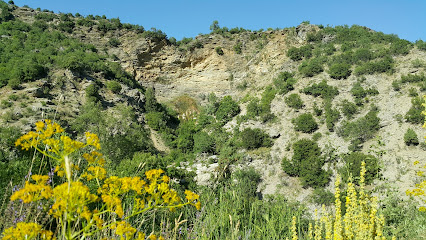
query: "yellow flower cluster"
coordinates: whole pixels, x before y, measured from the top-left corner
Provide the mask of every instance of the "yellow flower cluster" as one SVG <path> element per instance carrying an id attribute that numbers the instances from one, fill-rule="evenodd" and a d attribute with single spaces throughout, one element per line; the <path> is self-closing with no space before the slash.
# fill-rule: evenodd
<path id="1" fill-rule="evenodd" d="M 40 239 L 47 240 L 56 239 L 51 231 L 43 230 L 41 226 L 35 223 L 24 223 L 20 222 L 19 224 L 18 222 L 16 227 L 11 227 L 7 229 L 4 231 L 2 240 L 26 240 L 39 238 Z"/>
<path id="2" fill-rule="evenodd" d="M 21 148 L 27 150 L 33 147 L 47 155 L 50 156 L 45 152 L 38 147 L 39 144 L 43 144 L 48 147 L 48 151 L 56 154 L 57 155 L 55 159 L 59 159 L 87 146 L 92 146 L 99 150 L 100 146 L 99 140 L 96 134 L 86 132 L 86 143 L 74 140 L 67 136 L 63 134 L 64 130 L 59 124 L 47 119 L 43 121 L 36 122 L 36 132 L 31 131 L 24 135 L 19 138 L 15 143 L 16 146 L 21 146 Z"/>
<path id="3" fill-rule="evenodd" d="M 107 178 L 107 172 L 104 167 L 105 161 L 101 153 L 94 151 L 82 154 L 82 158 L 87 161 L 86 167 L 80 171 L 79 161 L 73 162 L 70 155 L 78 150 L 91 146 L 97 150 L 101 149 L 98 136 L 92 133 L 86 132 L 86 143 L 76 141 L 65 135 L 60 125 L 49 120 L 45 120 L 36 123 L 36 131 L 27 133 L 16 141 L 16 146 L 20 146 L 24 149 L 34 148 L 40 153 L 58 161 L 54 171 L 59 177 L 66 176 L 65 182 L 57 185 L 53 188 L 48 185 L 49 176 L 37 175 L 31 176 L 34 183 L 27 181 L 22 189 L 14 193 L 11 198 L 12 201 L 19 199 L 26 203 L 42 200 L 46 200 L 46 206 L 50 206 L 48 213 L 55 218 L 59 224 L 56 232 L 61 239 L 84 239 L 103 229 L 113 229 L 121 239 L 145 239 L 145 235 L 129 224 L 126 220 L 137 215 L 155 208 L 164 208 L 172 210 L 187 205 L 193 205 L 199 210 L 201 206 L 198 195 L 188 190 L 185 193 L 187 202 L 182 202 L 176 191 L 170 188 L 170 179 L 162 169 L 155 169 L 145 172 L 146 180 L 139 177 L 123 177 L 111 176 Z M 29 239 L 37 237 L 43 239 L 52 239 L 53 233 L 43 230 L 36 223 L 19 223 L 16 228 L 7 229 L 3 234 L 3 239 Z M 98 188 L 91 191 L 80 179 L 96 180 Z M 124 216 L 125 210 L 122 202 L 124 199 L 133 201 L 126 216 Z M 164 239 L 152 234 L 147 239 Z M 117 222 L 116 216 L 122 219 Z M 93 209 L 97 205 L 101 207 Z"/>
<path id="4" fill-rule="evenodd" d="M 21 189 L 12 194 L 11 199 L 13 201 L 20 199 L 25 203 L 28 203 L 37 201 L 43 199 L 49 199 L 52 195 L 52 190 L 50 186 L 46 185 L 49 178 L 49 176 L 37 175 L 33 175 L 31 178 L 36 182 L 35 184 L 31 183 L 28 181 L 25 182 L 25 186 Z"/>
<path id="5" fill-rule="evenodd" d="M 37 146 L 40 141 L 44 141 L 49 139 L 55 134 L 59 134 L 64 132 L 64 129 L 60 127 L 60 125 L 56 123 L 52 123 L 52 121 L 47 119 L 44 122 L 40 121 L 36 123 L 36 132 L 31 131 L 26 134 L 22 136 L 16 141 L 15 145 L 17 146 L 21 146 L 23 150 L 24 149 L 27 150 L 32 147 L 37 147 Z"/>
<path id="6" fill-rule="evenodd" d="M 126 239 L 124 238 L 130 239 L 134 236 L 133 235 L 138 231 L 128 223 L 124 221 L 119 221 L 111 226 L 110 228 L 114 230 L 115 228 L 115 233 L 120 236 L 121 236 L 121 239 Z M 140 234 L 141 236 L 143 235 L 141 234 Z"/>
<path id="7" fill-rule="evenodd" d="M 72 182 L 69 187 L 68 183 L 64 183 L 54 188 L 52 197 L 54 201 L 54 203 L 48 213 L 57 218 L 63 217 L 64 214 L 66 214 L 66 218 L 73 220 L 75 220 L 79 218 L 84 211 L 87 217 L 87 211 L 84 207 L 91 203 L 97 202 L 98 197 L 90 192 L 89 188 L 80 182 Z"/>
<path id="8" fill-rule="evenodd" d="M 323 205 L 322 217 L 318 218 L 318 211 L 315 209 L 315 222 L 314 227 L 309 226 L 308 235 L 308 239 L 314 240 L 329 239 L 337 240 L 350 239 L 368 239 L 383 240 L 387 239 L 383 235 L 383 227 L 385 223 L 383 215 L 377 215 L 378 209 L 377 198 L 369 196 L 365 191 L 365 162 L 362 162 L 361 167 L 360 182 L 359 197 L 354 185 L 351 180 L 348 184 L 346 200 L 346 213 L 342 216 L 340 196 L 340 177 L 338 176 L 335 183 L 335 213 L 334 217 L 327 213 Z M 294 231 L 292 226 L 292 232 L 293 240 L 297 239 L 297 235 Z M 295 217 L 291 226 L 295 225 L 294 221 Z"/>

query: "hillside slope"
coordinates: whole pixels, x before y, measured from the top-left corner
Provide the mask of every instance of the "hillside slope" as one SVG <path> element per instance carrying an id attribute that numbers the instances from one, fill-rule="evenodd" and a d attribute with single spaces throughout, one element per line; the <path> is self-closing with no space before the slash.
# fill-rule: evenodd
<path id="1" fill-rule="evenodd" d="M 98 111 L 114 118 L 103 120 L 103 137 L 112 136 L 107 146 L 134 139 L 125 137 L 130 133 L 144 137 L 128 154 L 111 155 L 111 160 L 116 163 L 122 157 L 131 159 L 134 152 L 157 152 L 150 139 L 146 123 L 161 133 L 169 147 L 184 153 L 194 153 L 196 171 L 205 184 L 209 173 L 221 163 L 221 159 L 232 159 L 224 155 L 226 144 L 232 146 L 232 154 L 243 154 L 240 161 L 226 163 L 233 167 L 252 166 L 260 172 L 262 180 L 258 190 L 264 194 L 282 193 L 301 201 L 308 201 L 316 184 L 308 184 L 305 180 L 299 181 L 300 174 L 283 171 L 283 158 L 293 165 L 294 143 L 302 139 L 314 139 L 322 152 L 320 169 L 329 171 L 331 179 L 339 171 L 348 171 L 349 157 L 355 151 L 378 158 L 374 186 L 378 192 L 389 188 L 389 183 L 404 197 L 406 190 L 416 182 L 413 173 L 415 160 L 424 160 L 425 145 L 421 143 L 405 144 L 404 135 L 410 127 L 416 133 L 418 142 L 422 142 L 423 131 L 418 98 L 426 93 L 426 53 L 424 43 L 420 41 L 416 44 L 360 26 L 323 27 L 305 23 L 295 28 L 257 32 L 240 29 L 217 28 L 210 34 L 176 42 L 157 29 L 146 31 L 141 27 L 122 23 L 117 19 L 104 19 L 98 16 L 87 17 L 58 14 L 8 5 L 10 15 L 1 22 L 1 46 L 3 50 L 14 44 L 18 45 L 9 52 L 33 62 L 19 65 L 18 60 L 4 54 L 0 67 L 3 71 L 1 77 L 0 100 L 2 104 L 2 122 L 7 125 L 27 128 L 37 120 L 45 116 L 58 118 L 73 127 L 74 135 L 86 128 L 96 129 L 99 123 L 92 119 L 97 115 L 91 102 L 99 107 Z M 271 144 L 241 147 L 242 132 L 247 128 L 260 129 L 270 137 Z M 231 96 L 238 104 L 239 111 L 220 122 L 218 111 L 225 96 Z M 304 114 L 312 115 L 317 127 L 297 129 L 297 117 Z M 214 138 L 214 145 L 196 150 L 197 141 L 201 135 Z M 199 127 L 185 129 L 184 113 L 197 119 L 193 124 Z M 30 40 L 41 36 L 47 39 L 56 36 L 58 40 L 42 42 Z M 214 118 L 208 124 L 200 125 L 201 115 Z M 153 104 L 153 110 L 146 106 L 155 98 L 165 105 Z M 185 96 L 191 107 L 178 108 Z M 146 89 L 155 89 L 155 97 L 147 97 Z M 320 186 L 332 189 L 333 181 L 328 182 Z M 228 135 L 221 140 L 216 139 L 218 133 Z M 299 125 L 308 125 L 306 118 Z M 334 86 L 338 93 L 332 94 Z M 162 116 L 168 119 L 161 123 Z M 316 169 L 319 175 L 324 173 Z M 189 145 L 182 140 L 189 140 Z"/>

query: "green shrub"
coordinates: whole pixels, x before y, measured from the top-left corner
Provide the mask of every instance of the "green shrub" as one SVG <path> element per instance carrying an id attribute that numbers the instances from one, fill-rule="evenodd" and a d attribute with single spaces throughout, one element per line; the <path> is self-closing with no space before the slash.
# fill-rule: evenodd
<path id="1" fill-rule="evenodd" d="M 145 38 L 152 39 L 150 40 L 156 41 L 160 41 L 167 38 L 167 35 L 163 32 L 161 30 L 154 28 L 150 28 L 152 29 L 143 32 L 142 35 Z"/>
<path id="2" fill-rule="evenodd" d="M 239 114 L 240 110 L 240 108 L 238 104 L 233 100 L 231 96 L 225 96 L 220 102 L 217 110 L 215 114 L 217 120 L 223 123 L 225 123 L 229 121 L 235 116 Z"/>
<path id="3" fill-rule="evenodd" d="M 268 134 L 267 134 L 260 129 L 255 128 L 257 129 L 246 128 L 239 134 L 241 141 L 241 146 L 246 149 L 255 149 L 261 147 L 268 147 L 272 146 L 272 142 Z"/>
<path id="4" fill-rule="evenodd" d="M 192 51 L 198 48 L 203 48 L 203 46 L 202 42 L 197 39 L 198 40 L 193 41 L 192 43 L 188 45 L 187 49 L 190 51 Z"/>
<path id="5" fill-rule="evenodd" d="M 335 53 L 333 52 L 336 52 L 336 49 L 333 43 L 329 43 L 325 45 L 324 44 L 323 50 L 325 55 L 329 56 Z"/>
<path id="6" fill-rule="evenodd" d="M 354 97 L 355 103 L 359 106 L 363 104 L 363 101 L 367 95 L 376 95 L 379 93 L 376 88 L 371 88 L 366 90 L 362 87 L 360 82 L 356 82 L 351 89 L 351 93 Z"/>
<path id="7" fill-rule="evenodd" d="M 420 59 L 416 59 L 411 62 L 413 68 L 426 68 L 426 63 Z"/>
<path id="8" fill-rule="evenodd" d="M 414 145 L 418 145 L 419 143 L 418 137 L 414 130 L 410 128 L 409 127 L 404 135 L 404 141 L 407 146 Z"/>
<path id="9" fill-rule="evenodd" d="M 401 82 L 397 80 L 395 80 L 392 82 L 392 86 L 395 91 L 400 91 L 401 87 Z"/>
<path id="10" fill-rule="evenodd" d="M 351 152 L 343 157 L 344 167 L 340 171 L 343 181 L 347 182 L 350 176 L 355 180 L 354 183 L 359 183 L 360 172 L 361 168 L 361 162 L 363 161 L 366 163 L 365 184 L 372 184 L 373 180 L 379 177 L 380 168 L 378 159 L 371 155 L 367 155 L 359 152 Z"/>
<path id="11" fill-rule="evenodd" d="M 275 89 L 270 85 L 268 85 L 263 92 L 261 96 L 260 102 L 260 106 L 263 114 L 270 113 L 271 104 L 274 99 L 276 95 L 276 89 Z"/>
<path id="12" fill-rule="evenodd" d="M 306 35 L 306 38 L 308 42 L 319 42 L 321 41 L 323 37 L 323 32 L 321 31 L 320 31 L 313 33 L 311 32 Z"/>
<path id="13" fill-rule="evenodd" d="M 347 138 L 349 137 L 353 139 L 358 140 L 362 143 L 372 138 L 380 128 L 380 120 L 377 116 L 377 110 L 370 110 L 365 116 L 351 122 L 345 121 L 342 125 L 338 132 L 338 135 Z"/>
<path id="14" fill-rule="evenodd" d="M 174 142 L 177 148 L 181 151 L 185 153 L 188 153 L 193 151 L 194 143 L 194 135 L 196 132 L 196 127 L 193 121 L 184 121 L 186 122 L 181 123 L 176 131 L 177 137 Z M 164 125 L 163 130 L 165 127 Z"/>
<path id="15" fill-rule="evenodd" d="M 417 97 L 418 96 L 417 89 L 413 87 L 409 89 L 409 96 L 412 97 Z"/>
<path id="16" fill-rule="evenodd" d="M 280 94 L 285 94 L 294 89 L 294 85 L 297 81 L 294 77 L 293 79 L 294 74 L 289 72 L 281 72 L 275 80 L 274 78 L 274 84 Z"/>
<path id="17" fill-rule="evenodd" d="M 425 115 L 421 114 L 424 109 L 423 105 L 422 107 L 423 99 L 424 98 L 419 97 L 415 97 L 411 99 L 412 106 L 406 114 L 405 117 L 406 121 L 415 124 L 420 124 L 424 123 L 425 119 Z"/>
<path id="18" fill-rule="evenodd" d="M 412 43 L 407 40 L 399 39 L 391 43 L 390 49 L 389 49 L 391 54 L 396 55 L 407 55 L 413 46 Z"/>
<path id="19" fill-rule="evenodd" d="M 322 205 L 329 206 L 333 204 L 335 200 L 335 197 L 333 193 L 328 190 L 326 190 L 323 188 L 315 188 L 312 194 L 312 198 L 313 202 L 319 205 Z"/>
<path id="20" fill-rule="evenodd" d="M 367 62 L 355 68 L 355 72 L 354 70 L 355 75 L 359 76 L 365 74 L 383 73 L 386 72 L 392 72 L 394 68 L 394 62 L 392 58 L 390 57 L 386 57 L 382 60 L 373 62 Z"/>
<path id="21" fill-rule="evenodd" d="M 117 94 L 118 93 L 121 91 L 122 87 L 120 83 L 116 81 L 108 81 L 107 84 L 107 88 L 112 91 L 112 92 Z"/>
<path id="22" fill-rule="evenodd" d="M 165 114 L 162 112 L 149 112 L 145 114 L 145 119 L 148 126 L 157 131 L 163 130 L 167 127 L 167 123 Z"/>
<path id="23" fill-rule="evenodd" d="M 422 82 L 426 81 L 426 75 L 423 73 L 419 74 L 414 74 L 402 75 L 401 78 L 401 82 L 404 83 L 411 83 Z"/>
<path id="24" fill-rule="evenodd" d="M 304 75 L 306 77 L 312 77 L 324 71 L 324 69 L 320 60 L 316 59 L 313 59 L 309 61 L 306 60 L 302 62 L 298 69 L 300 73 Z"/>
<path id="25" fill-rule="evenodd" d="M 12 106 L 13 106 L 13 102 L 9 101 L 3 99 L 0 104 L 0 107 L 3 109 L 8 108 Z"/>
<path id="26" fill-rule="evenodd" d="M 194 152 L 197 153 L 213 153 L 215 148 L 215 143 L 213 138 L 207 133 L 203 131 L 199 132 L 194 135 Z"/>
<path id="27" fill-rule="evenodd" d="M 295 130 L 298 131 L 300 131 L 306 133 L 311 133 L 317 130 L 318 129 L 318 125 L 313 117 L 311 113 L 305 113 L 298 116 L 298 117 L 293 119 L 292 122 L 295 126 Z"/>
<path id="28" fill-rule="evenodd" d="M 299 95 L 295 93 L 294 93 L 285 98 L 285 103 L 290 107 L 296 109 L 302 109 L 304 106 L 303 102 Z"/>
<path id="29" fill-rule="evenodd" d="M 20 88 L 21 86 L 21 80 L 17 78 L 12 78 L 8 80 L 8 87 L 9 85 L 12 89 L 16 90 Z"/>
<path id="30" fill-rule="evenodd" d="M 95 102 L 99 100 L 100 99 L 99 90 L 99 86 L 95 83 L 93 83 L 86 87 L 85 91 L 86 95 L 86 98 L 91 101 L 95 101 Z"/>
<path id="31" fill-rule="evenodd" d="M 344 116 L 348 118 L 352 118 L 354 114 L 358 113 L 357 112 L 357 107 L 355 103 L 349 102 L 349 101 L 345 99 L 341 104 L 341 110 Z"/>
<path id="32" fill-rule="evenodd" d="M 324 106 L 325 109 L 326 125 L 329 131 L 332 132 L 334 131 L 334 127 L 340 118 L 340 111 L 339 113 L 338 109 L 333 109 L 332 106 L 331 101 L 327 100 Z"/>
<path id="33" fill-rule="evenodd" d="M 318 141 L 322 136 L 323 135 L 319 132 L 315 132 L 317 133 L 313 134 L 312 139 L 314 141 Z"/>
<path id="34" fill-rule="evenodd" d="M 69 33 L 72 33 L 74 29 L 75 25 L 75 23 L 71 20 L 69 21 L 64 21 L 60 22 L 57 26 L 58 30 Z"/>
<path id="35" fill-rule="evenodd" d="M 415 43 L 415 44 L 419 50 L 426 51 L 426 42 L 422 40 L 417 40 Z"/>
<path id="36" fill-rule="evenodd" d="M 0 22 L 6 22 L 14 19 L 14 15 L 11 12 L 11 10 L 8 5 L 3 2 L 5 4 L 1 6 L 0 7 L 1 12 L 0 15 Z"/>
<path id="37" fill-rule="evenodd" d="M 51 13 L 40 13 L 36 15 L 35 14 L 34 18 L 39 20 L 43 20 L 47 22 L 50 22 L 57 18 L 57 16 L 55 14 Z"/>
<path id="38" fill-rule="evenodd" d="M 334 87 L 327 84 L 326 80 L 322 80 L 321 82 L 317 84 L 315 83 L 310 86 L 306 87 L 303 89 L 303 93 L 315 96 L 315 97 L 320 96 L 325 99 L 331 99 L 335 97 L 335 96 L 339 94 L 337 87 Z"/>
<path id="39" fill-rule="evenodd" d="M 251 99 L 247 106 L 247 116 L 249 116 L 251 118 L 255 118 L 256 116 L 260 116 L 262 113 L 262 109 L 259 103 L 259 99 L 257 98 Z"/>
<path id="40" fill-rule="evenodd" d="M 113 47 L 118 47 L 121 43 L 119 39 L 115 38 L 110 38 L 108 42 L 109 45 Z"/>
<path id="41" fill-rule="evenodd" d="M 356 49 L 352 56 L 352 62 L 355 63 L 362 63 L 367 62 L 373 59 L 373 55 L 371 51 L 369 49 L 363 48 L 359 48 L 361 49 Z"/>
<path id="42" fill-rule="evenodd" d="M 308 59 L 312 56 L 312 52 L 313 46 L 311 45 L 306 45 L 299 48 L 294 47 L 290 48 L 287 52 L 287 56 L 294 61 L 298 61 L 303 59 L 302 58 Z"/>
<path id="43" fill-rule="evenodd" d="M 241 54 L 242 52 L 242 44 L 243 43 L 240 42 L 236 43 L 233 47 L 234 51 L 238 54 Z"/>
<path id="44" fill-rule="evenodd" d="M 316 102 L 314 102 L 313 109 L 314 114 L 317 116 L 321 116 L 323 112 L 322 108 L 318 107 L 318 104 L 317 106 Z"/>
<path id="45" fill-rule="evenodd" d="M 222 47 L 216 47 L 215 50 L 217 54 L 221 56 L 224 55 L 224 51 L 223 51 Z"/>
<path id="46" fill-rule="evenodd" d="M 349 64 L 343 63 L 336 63 L 338 64 L 334 64 L 330 67 L 328 72 L 331 78 L 338 79 L 345 79 L 351 75 L 351 69 L 350 71 L 351 66 Z"/>
<path id="47" fill-rule="evenodd" d="M 152 112 L 159 111 L 160 107 L 156 99 L 155 94 L 155 89 L 152 87 L 148 87 L 145 92 L 145 111 L 148 112 Z"/>
<path id="48" fill-rule="evenodd" d="M 316 142 L 308 139 L 303 139 L 296 141 L 293 145 L 293 156 L 291 160 L 284 158 L 282 162 L 282 166 L 284 171 L 291 176 L 297 176 L 301 178 L 302 184 L 305 187 L 322 187 L 328 184 L 331 173 L 322 169 L 324 163 L 324 159 L 321 155 L 321 150 L 318 146 Z"/>

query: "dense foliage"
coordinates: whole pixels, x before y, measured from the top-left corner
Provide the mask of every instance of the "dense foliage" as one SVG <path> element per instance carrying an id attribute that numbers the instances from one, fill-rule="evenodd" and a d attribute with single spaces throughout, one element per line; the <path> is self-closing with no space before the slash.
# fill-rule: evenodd
<path id="1" fill-rule="evenodd" d="M 304 113 L 300 115 L 292 120 L 294 127 L 296 131 L 300 131 L 306 133 L 311 133 L 317 130 L 318 129 L 318 125 L 315 120 L 311 113 Z"/>
<path id="2" fill-rule="evenodd" d="M 300 177 L 303 186 L 316 187 L 323 187 L 329 182 L 329 178 L 331 173 L 322 169 L 324 163 L 324 159 L 321 155 L 321 150 L 318 146 L 316 142 L 308 139 L 302 139 L 297 141 L 293 145 L 293 156 L 291 160 L 284 158 L 282 162 L 282 166 L 284 171 L 291 176 L 296 176 Z"/>

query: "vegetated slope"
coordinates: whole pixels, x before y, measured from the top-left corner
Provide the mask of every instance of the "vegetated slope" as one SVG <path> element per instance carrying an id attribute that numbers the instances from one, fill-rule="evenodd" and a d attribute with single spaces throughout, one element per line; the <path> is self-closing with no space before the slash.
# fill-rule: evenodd
<path id="1" fill-rule="evenodd" d="M 108 19 L 98 16 L 76 16 L 9 6 L 8 11 L 2 10 L 1 31 L 2 56 L 0 81 L 1 85 L 2 121 L 10 126 L 27 126 L 40 118 L 42 113 L 68 123 L 77 133 L 88 129 L 102 132 L 108 146 L 125 143 L 109 155 L 111 161 L 118 165 L 122 159 L 138 158 L 130 154 L 141 152 L 156 153 L 144 127 L 145 123 L 162 134 L 163 140 L 176 152 L 177 159 L 194 158 L 200 162 L 195 164 L 199 180 L 208 181 L 205 173 L 216 168 L 218 177 L 225 177 L 228 166 L 251 165 L 261 172 L 262 182 L 258 190 L 266 194 L 283 193 L 302 201 L 311 199 L 312 188 L 331 187 L 330 181 L 336 172 L 356 172 L 361 159 L 378 158 L 378 163 L 372 162 L 371 177 L 376 179 L 375 185 L 379 191 L 383 183 L 395 182 L 402 195 L 406 188 L 413 185 L 412 161 L 423 158 L 425 146 L 414 141 L 416 137 L 422 142 L 420 99 L 426 88 L 425 70 L 426 56 L 424 41 L 413 43 L 360 26 L 323 27 L 304 23 L 294 28 L 266 31 L 252 31 L 214 27 L 212 33 L 176 42 L 157 29 L 145 31 L 143 27 L 121 23 L 119 19 Z M 404 135 L 410 127 L 417 136 L 409 136 L 404 142 Z M 157 103 L 156 98 L 172 107 L 176 112 Z M 301 154 L 319 148 L 310 155 Z M 154 88 L 146 91 L 141 85 Z M 130 145 L 133 150 L 125 152 Z"/>

